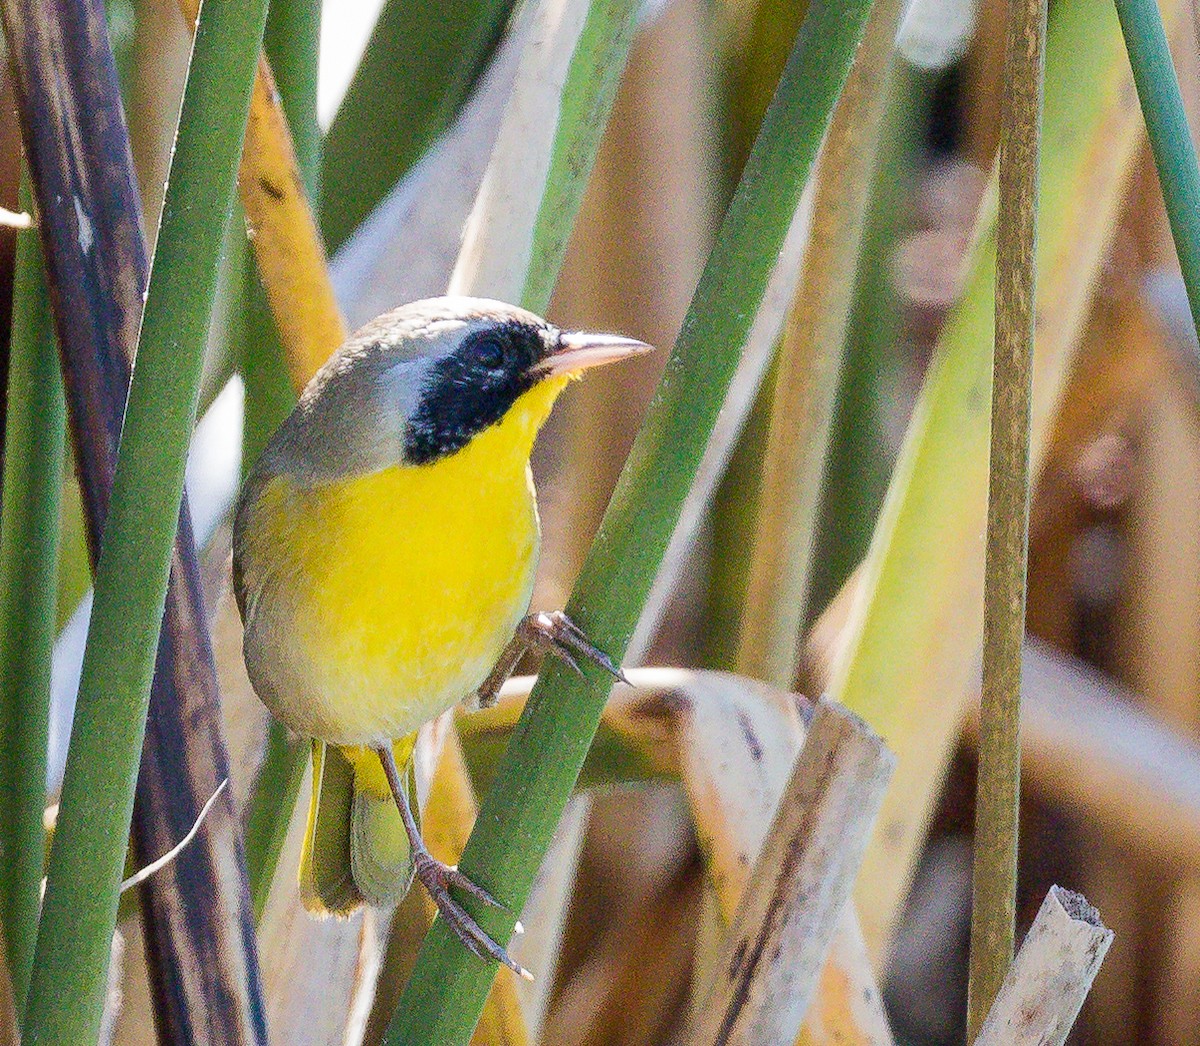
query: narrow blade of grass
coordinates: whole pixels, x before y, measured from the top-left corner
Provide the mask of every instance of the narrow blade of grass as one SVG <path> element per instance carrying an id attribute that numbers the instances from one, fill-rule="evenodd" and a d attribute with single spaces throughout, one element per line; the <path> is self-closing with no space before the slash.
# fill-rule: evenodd
<path id="1" fill-rule="evenodd" d="M 716 544 L 727 549 L 730 543 L 719 540 L 723 530 L 740 535 L 750 528 L 755 505 L 746 498 L 722 496 L 724 487 L 740 488 L 740 476 L 757 473 L 765 436 L 765 410 L 759 408 L 768 395 L 762 384 L 770 380 L 771 364 L 802 267 L 810 232 L 813 194 L 811 183 L 802 194 L 752 326 L 748 333 L 715 426 L 628 647 L 625 658 L 632 663 L 642 662 L 687 571 L 698 534 L 710 515 Z M 732 657 L 723 656 L 719 646 L 734 636 L 745 576 L 741 557 L 725 555 L 712 564 L 706 613 L 714 632 L 704 652 L 706 664 L 728 664 Z"/>
<path id="2" fill-rule="evenodd" d="M 596 156 L 602 134 L 612 110 L 621 73 L 625 68 L 633 38 L 639 4 L 627 0 L 611 0 L 590 5 L 560 99 L 557 126 L 549 167 L 536 218 L 530 230 L 529 265 L 520 296 L 520 304 L 540 314 L 545 312 L 564 260 L 568 242 Z"/>
<path id="3" fill-rule="evenodd" d="M 982 687 L 968 1009 L 968 1039 L 974 1040 L 1008 971 L 1014 951 L 1020 770 L 1021 651 L 1024 637 L 1029 500 L 1029 458 L 1032 364 L 1035 316 L 1037 222 L 1045 17 L 1044 0 L 1021 0 L 1009 6 L 1003 95 L 1000 124 L 999 203 L 996 255 L 995 318 L 983 634 Z"/>
<path id="4" fill-rule="evenodd" d="M 55 592 L 64 452 L 65 408 L 40 244 L 35 229 L 19 233 L 14 277 L 11 352 L 4 442 L 3 511 L 0 521 L 0 852 L 6 856 L 0 882 L 0 913 L 3 919 L 3 943 L 15 1001 L 25 999 L 31 974 L 43 870 L 45 785 L 51 662 L 55 622 Z M 21 207 L 32 212 L 32 200 L 27 181 L 22 182 Z"/>
<path id="5" fill-rule="evenodd" d="M 1182 272 L 1194 326 L 1200 331 L 1200 171 L 1197 167 L 1197 157 L 1157 0 L 1114 0 L 1124 37 L 1159 179 L 1165 205 Z"/>
<path id="6" fill-rule="evenodd" d="M 307 741 L 290 735 L 284 727 L 272 718 L 267 725 L 267 741 L 254 783 L 254 792 L 249 804 L 245 828 L 246 857 L 251 899 L 256 922 L 262 919 L 270 894 L 279 859 L 284 847 L 292 815 L 308 764 L 309 746 Z"/>
<path id="7" fill-rule="evenodd" d="M 0 938 L 0 1046 L 20 1046 L 20 1038 L 13 987 L 4 953 L 4 941 Z"/>
<path id="8" fill-rule="evenodd" d="M 271 66 L 278 92 L 278 99 L 287 120 L 296 158 L 310 200 L 315 206 L 320 196 L 323 144 L 317 116 L 318 65 L 323 4 L 316 0 L 281 0 L 271 5 L 264 35 L 263 50 Z"/>
<path id="9" fill-rule="evenodd" d="M 878 510 L 886 493 L 893 458 L 884 433 L 883 403 L 901 327 L 900 307 L 894 283 L 893 257 L 905 230 L 909 192 L 923 149 L 922 136 L 935 74 L 912 66 L 897 55 L 886 116 L 879 132 L 881 143 L 875 182 L 872 187 L 846 340 L 845 357 L 834 412 L 809 583 L 808 620 L 823 607 L 866 555 Z"/>
<path id="10" fill-rule="evenodd" d="M 693 478 L 755 312 L 848 69 L 870 6 L 866 3 L 814 4 L 802 29 L 738 191 L 725 218 L 651 411 L 625 468 L 593 549 L 567 610 L 599 646 L 619 659 L 623 654 Z M 533 694 L 503 761 L 496 785 L 489 791 L 460 866 L 510 907 L 504 911 L 472 911 L 486 929 L 506 940 L 567 801 L 599 721 L 609 687 L 593 673 L 581 678 L 551 663 Z M 468 953 L 440 920 L 429 933 L 388 1035 L 388 1043 L 467 1043 L 496 969 Z"/>
<path id="11" fill-rule="evenodd" d="M 230 212 L 237 165 L 266 13 L 266 0 L 257 4 L 221 3 L 209 6 L 200 22 L 187 83 L 123 429 L 103 547 L 97 569 L 96 594 L 49 873 L 26 1017 L 26 1043 L 76 1044 L 95 1040 L 99 1026 L 134 788 L 181 499 L 185 459 L 199 394 L 200 374 L 216 282 L 221 241 Z"/>

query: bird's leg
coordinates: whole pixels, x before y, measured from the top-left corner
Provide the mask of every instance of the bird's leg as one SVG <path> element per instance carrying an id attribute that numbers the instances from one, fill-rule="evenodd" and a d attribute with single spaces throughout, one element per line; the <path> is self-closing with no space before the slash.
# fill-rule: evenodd
<path id="1" fill-rule="evenodd" d="M 476 695 L 479 708 L 486 708 L 495 704 L 501 688 L 510 676 L 522 656 L 529 650 L 555 654 L 582 675 L 577 656 L 592 662 L 621 682 L 629 683 L 623 672 L 606 653 L 595 646 L 563 611 L 531 613 L 522 620 L 494 668 L 477 690 Z"/>
<path id="2" fill-rule="evenodd" d="M 440 913 L 464 945 L 478 957 L 485 959 L 489 957 L 506 966 L 525 979 L 532 980 L 532 975 L 509 956 L 506 950 L 494 941 L 454 899 L 449 892 L 449 887 L 456 887 L 485 903 L 498 907 L 505 906 L 455 868 L 439 861 L 428 851 L 409 803 L 408 793 L 401 780 L 391 745 L 384 745 L 376 748 L 407 833 L 414 858 L 415 875 L 425 886 Z"/>

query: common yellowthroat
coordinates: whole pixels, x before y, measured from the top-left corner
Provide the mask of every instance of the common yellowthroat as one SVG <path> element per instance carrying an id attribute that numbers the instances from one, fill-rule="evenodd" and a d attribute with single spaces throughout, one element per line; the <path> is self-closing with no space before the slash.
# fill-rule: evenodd
<path id="1" fill-rule="evenodd" d="M 299 870 L 302 898 L 310 911 L 347 914 L 364 902 L 382 904 L 404 895 L 414 872 L 467 947 L 525 973 L 449 894 L 451 885 L 493 904 L 487 892 L 430 855 L 420 834 L 413 797 L 412 754 L 418 727 L 473 694 L 487 705 L 528 646 L 591 660 L 620 678 L 620 671 L 563 614 L 528 614 L 539 550 L 539 519 L 529 460 L 536 435 L 565 385 L 585 369 L 648 352 L 645 343 L 616 336 L 562 332 L 530 312 L 490 300 L 450 297 L 418 301 L 383 315 L 356 332 L 314 377 L 247 477 L 233 527 L 234 587 L 244 626 L 244 654 L 253 689 L 281 723 L 313 740 L 313 793 Z"/>

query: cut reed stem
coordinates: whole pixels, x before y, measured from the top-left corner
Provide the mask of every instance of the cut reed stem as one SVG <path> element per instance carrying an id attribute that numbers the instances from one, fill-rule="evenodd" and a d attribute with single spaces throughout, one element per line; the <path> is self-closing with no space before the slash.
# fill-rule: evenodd
<path id="1" fill-rule="evenodd" d="M 1101 921 L 1098 913 L 1083 896 L 1054 885 L 1049 891 L 974 1042 L 976 1046 L 1063 1046 L 1115 935 Z"/>
<path id="2" fill-rule="evenodd" d="M 819 703 L 717 963 L 714 982 L 702 994 L 689 1040 L 695 1046 L 794 1042 L 818 983 L 834 934 L 838 928 L 895 759 L 883 743 L 860 719 L 837 704 Z"/>

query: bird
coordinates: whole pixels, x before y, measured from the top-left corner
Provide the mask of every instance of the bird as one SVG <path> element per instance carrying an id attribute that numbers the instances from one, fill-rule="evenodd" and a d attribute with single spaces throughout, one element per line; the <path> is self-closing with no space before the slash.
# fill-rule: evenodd
<path id="1" fill-rule="evenodd" d="M 487 891 L 431 855 L 421 835 L 412 768 L 417 728 L 462 700 L 488 705 L 527 648 L 557 654 L 578 670 L 583 658 L 622 680 L 622 671 L 562 612 L 529 612 L 540 547 L 540 524 L 530 462 L 534 440 L 563 389 L 590 368 L 642 355 L 651 347 L 635 338 L 561 330 L 530 311 L 489 299 L 449 296 L 417 301 L 387 312 L 356 331 L 316 373 L 247 475 L 236 507 L 233 535 L 233 588 L 242 618 L 244 663 L 256 694 L 280 723 L 312 742 L 313 789 L 299 867 L 301 899 L 314 915 L 349 915 L 363 904 L 384 905 L 400 898 L 418 877 L 451 928 L 471 951 L 529 976 L 451 895 L 452 886 L 489 904 L 498 904 Z"/>

